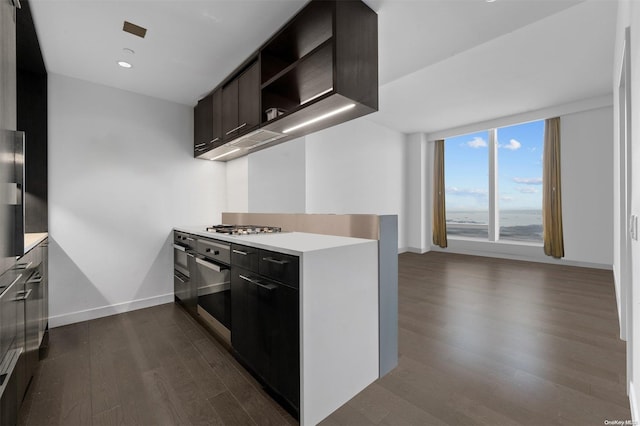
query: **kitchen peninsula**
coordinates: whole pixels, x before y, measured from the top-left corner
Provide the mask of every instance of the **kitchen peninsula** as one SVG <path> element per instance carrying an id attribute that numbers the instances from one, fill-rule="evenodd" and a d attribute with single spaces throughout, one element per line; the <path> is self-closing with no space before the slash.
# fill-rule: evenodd
<path id="1" fill-rule="evenodd" d="M 213 285 L 196 284 L 199 294 L 205 288 L 219 286 L 221 281 L 230 282 L 231 310 L 230 340 L 234 355 L 278 396 L 282 396 L 298 413 L 302 425 L 315 425 L 381 376 L 380 355 L 379 240 L 299 232 L 283 232 L 248 235 L 227 235 L 208 232 L 201 227 L 175 227 L 177 242 L 176 260 L 184 248 L 196 259 L 191 265 L 206 264 L 217 270 L 230 269 L 230 274 L 220 276 Z M 251 347 L 249 340 L 262 332 L 264 336 L 256 340 L 271 341 L 269 348 Z M 269 309 L 279 313 L 271 315 L 280 318 L 260 317 L 250 318 L 252 309 L 264 312 Z M 279 324 L 280 329 L 274 332 L 264 331 L 271 322 Z M 176 282 L 184 286 L 185 277 Z M 223 247 L 228 244 L 228 258 Z M 299 375 L 294 372 L 298 364 Z M 282 310 L 292 311 L 283 315 Z M 176 298 L 180 292 L 176 286 Z"/>
<path id="2" fill-rule="evenodd" d="M 236 236 L 213 234 L 199 228 L 184 227 L 175 229 L 187 234 L 200 245 L 215 241 L 231 243 L 234 253 L 252 254 L 251 247 L 268 253 L 284 254 L 299 261 L 297 281 L 297 314 L 298 325 L 297 335 L 289 336 L 289 340 L 299 339 L 293 354 L 289 353 L 286 359 L 274 359 L 269 362 L 275 365 L 288 365 L 289 370 L 299 363 L 299 373 L 294 379 L 299 387 L 299 412 L 301 424 L 313 425 L 317 423 L 364 388 L 378 377 L 378 243 L 372 240 L 294 232 Z M 236 273 L 240 264 L 232 260 L 230 265 L 232 306 L 239 306 L 234 288 L 236 284 L 235 277 L 239 277 L 238 286 L 247 281 L 254 283 L 262 294 L 255 294 L 254 303 L 268 303 L 266 294 L 273 284 L 259 281 L 243 269 Z M 258 324 L 254 321 L 243 319 L 251 301 L 232 311 L 231 341 L 235 352 L 242 352 L 241 347 L 246 339 L 236 334 L 240 321 L 250 323 L 245 327 L 264 327 L 265 319 Z M 258 348 L 241 354 L 240 358 L 252 370 L 260 375 L 258 364 L 264 363 L 263 359 L 250 359 L 253 353 L 262 351 Z M 256 258 L 258 262 L 272 258 L 259 252 Z M 247 330 L 247 334 L 259 334 L 259 330 Z M 280 375 L 296 373 L 281 371 Z M 297 394 L 291 400 L 295 406 Z M 280 263 L 288 260 L 273 260 Z M 276 303 L 281 310 L 283 305 Z M 280 382 L 280 377 L 273 378 Z M 269 353 L 271 349 L 262 350 Z"/>

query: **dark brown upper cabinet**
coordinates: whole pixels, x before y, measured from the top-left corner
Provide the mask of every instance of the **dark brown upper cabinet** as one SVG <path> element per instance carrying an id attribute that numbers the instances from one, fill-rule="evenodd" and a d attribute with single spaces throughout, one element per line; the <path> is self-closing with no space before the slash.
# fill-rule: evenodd
<path id="1" fill-rule="evenodd" d="M 303 9 L 268 40 L 246 63 L 250 68 L 241 67 L 219 86 L 222 90 L 224 144 L 196 157 L 226 161 L 365 115 L 378 110 L 378 33 L 376 13 L 360 0 L 312 0 Z M 257 62 L 252 62 L 257 55 Z"/>
<path id="2" fill-rule="evenodd" d="M 230 141 L 255 129 L 260 124 L 260 106 L 259 95 L 260 91 L 259 82 L 259 68 L 257 60 L 235 78 L 222 88 L 222 117 L 223 139 L 226 141 Z"/>
<path id="3" fill-rule="evenodd" d="M 194 156 L 196 157 L 224 144 L 222 136 L 222 90 L 218 89 L 204 98 L 200 100 L 194 109 Z"/>
<path id="4" fill-rule="evenodd" d="M 212 99 L 214 95 L 210 94 L 198 102 L 194 109 L 194 155 L 198 155 L 207 150 L 209 143 L 212 139 L 213 131 L 213 122 L 212 124 L 213 114 L 212 110 L 213 104 Z"/>

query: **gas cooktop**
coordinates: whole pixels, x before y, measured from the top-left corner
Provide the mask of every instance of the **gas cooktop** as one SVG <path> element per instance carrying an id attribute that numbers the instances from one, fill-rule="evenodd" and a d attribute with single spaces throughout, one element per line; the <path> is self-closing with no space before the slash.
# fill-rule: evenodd
<path id="1" fill-rule="evenodd" d="M 277 227 L 266 226 L 248 225 L 227 225 L 224 224 L 220 225 L 216 225 L 205 228 L 207 232 L 217 233 L 229 235 L 244 235 L 257 234 L 274 233 L 281 232 L 281 228 Z"/>

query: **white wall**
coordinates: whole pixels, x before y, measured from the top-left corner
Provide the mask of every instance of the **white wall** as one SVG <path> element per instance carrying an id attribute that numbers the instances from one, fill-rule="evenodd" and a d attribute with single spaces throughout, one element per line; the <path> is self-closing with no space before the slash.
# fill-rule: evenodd
<path id="1" fill-rule="evenodd" d="M 613 148 L 613 107 L 607 107 L 561 116 L 562 201 L 565 254 L 565 260 L 606 265 L 611 266 L 613 262 Z"/>
<path id="2" fill-rule="evenodd" d="M 406 207 L 405 203 L 406 191 L 406 138 L 404 134 L 375 123 L 364 118 L 360 118 L 306 136 L 306 197 L 306 213 L 328 213 L 345 214 L 349 213 L 390 214 L 398 215 L 398 245 L 401 250 L 407 247 L 406 236 Z"/>
<path id="3" fill-rule="evenodd" d="M 225 203 L 225 164 L 194 159 L 192 152 L 193 117 L 189 107 L 49 73 L 49 163 L 50 303 L 51 327 L 173 300 L 171 230 L 175 225 L 218 223 Z"/>
<path id="4" fill-rule="evenodd" d="M 640 119 L 637 113 L 640 109 L 640 79 L 640 53 L 637 48 L 640 44 L 640 2 L 624 0 L 618 2 L 618 19 L 616 31 L 615 57 L 613 62 L 614 76 L 612 83 L 615 100 L 614 118 L 616 125 L 612 133 L 616 141 L 619 136 L 617 125 L 619 119 L 618 96 L 619 72 L 623 54 L 622 48 L 626 28 L 630 26 L 631 86 L 631 141 L 632 147 L 631 160 L 634 165 L 640 164 Z M 640 243 L 636 240 L 632 240 L 630 254 L 632 274 L 630 311 L 628 316 L 630 320 L 628 325 L 630 329 L 627 335 L 627 353 L 628 385 L 632 419 L 636 422 L 640 421 L 640 351 Z M 640 215 L 640 174 L 635 167 L 632 171 L 631 183 L 632 187 L 631 200 L 631 214 Z M 615 165 L 614 174 L 619 174 L 619 157 L 614 158 Z M 617 227 L 616 243 L 620 241 L 619 231 Z M 616 261 L 621 254 L 617 249 L 616 254 Z"/>
<path id="5" fill-rule="evenodd" d="M 610 97 L 607 106 L 602 107 L 603 97 L 564 106 L 560 106 L 512 117 L 507 123 L 503 119 L 482 123 L 487 128 L 554 116 L 556 112 L 565 111 L 561 116 L 561 143 L 563 218 L 565 257 L 559 261 L 545 255 L 541 246 L 504 242 L 495 243 L 449 239 L 449 245 L 446 250 L 431 246 L 432 250 L 491 256 L 610 269 L 613 263 L 613 150 L 613 110 Z M 433 135 L 428 135 L 428 140 L 460 134 L 453 131 L 444 131 Z M 583 111 L 567 113 L 568 109 L 574 109 L 582 107 L 589 108 Z M 478 131 L 475 125 L 464 129 L 473 128 Z"/>
<path id="6" fill-rule="evenodd" d="M 249 165 L 248 156 L 244 156 L 233 160 L 226 163 L 226 178 L 227 186 L 225 190 L 227 198 L 227 207 L 226 211 L 233 212 L 249 212 L 249 196 L 248 181 L 249 177 L 248 170 Z"/>
<path id="7" fill-rule="evenodd" d="M 433 183 L 430 165 L 432 161 L 433 144 L 429 144 L 424 133 L 407 135 L 406 164 L 406 233 L 407 249 L 412 252 L 423 253 L 430 250 L 432 238 L 432 225 L 431 202 L 430 196 Z"/>
<path id="8" fill-rule="evenodd" d="M 248 156 L 248 211 L 259 213 L 305 213 L 305 141 L 303 137 L 255 153 Z"/>
<path id="9" fill-rule="evenodd" d="M 405 135 L 363 118 L 361 118 L 252 154 L 248 155 L 248 178 L 237 177 L 227 183 L 227 193 L 248 193 L 248 210 L 230 208 L 230 211 L 350 214 L 398 214 L 399 230 L 399 246 L 401 250 L 407 247 L 406 230 L 406 218 L 407 204 L 405 187 L 406 181 L 407 148 Z M 234 170 L 241 170 L 243 166 L 237 163 L 243 159 L 235 159 L 226 164 Z"/>

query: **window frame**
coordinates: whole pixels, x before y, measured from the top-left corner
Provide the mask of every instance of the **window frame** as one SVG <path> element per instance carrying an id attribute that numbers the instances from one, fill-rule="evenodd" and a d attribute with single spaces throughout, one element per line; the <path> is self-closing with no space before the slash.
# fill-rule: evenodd
<path id="1" fill-rule="evenodd" d="M 543 118 L 508 124 L 501 126 L 495 126 L 480 130 L 477 130 L 471 133 L 486 131 L 488 135 L 487 147 L 488 175 L 488 234 L 487 239 L 476 238 L 457 235 L 449 235 L 447 230 L 447 238 L 462 241 L 487 242 L 491 243 L 520 245 L 542 247 L 544 241 L 524 241 L 518 240 L 500 239 L 500 212 L 499 199 L 498 150 L 499 146 L 498 141 L 498 130 L 502 128 L 511 127 L 534 122 L 546 120 Z M 446 144 L 447 140 L 466 134 L 464 133 L 443 138 Z M 446 168 L 445 170 L 445 185 L 446 183 Z"/>

